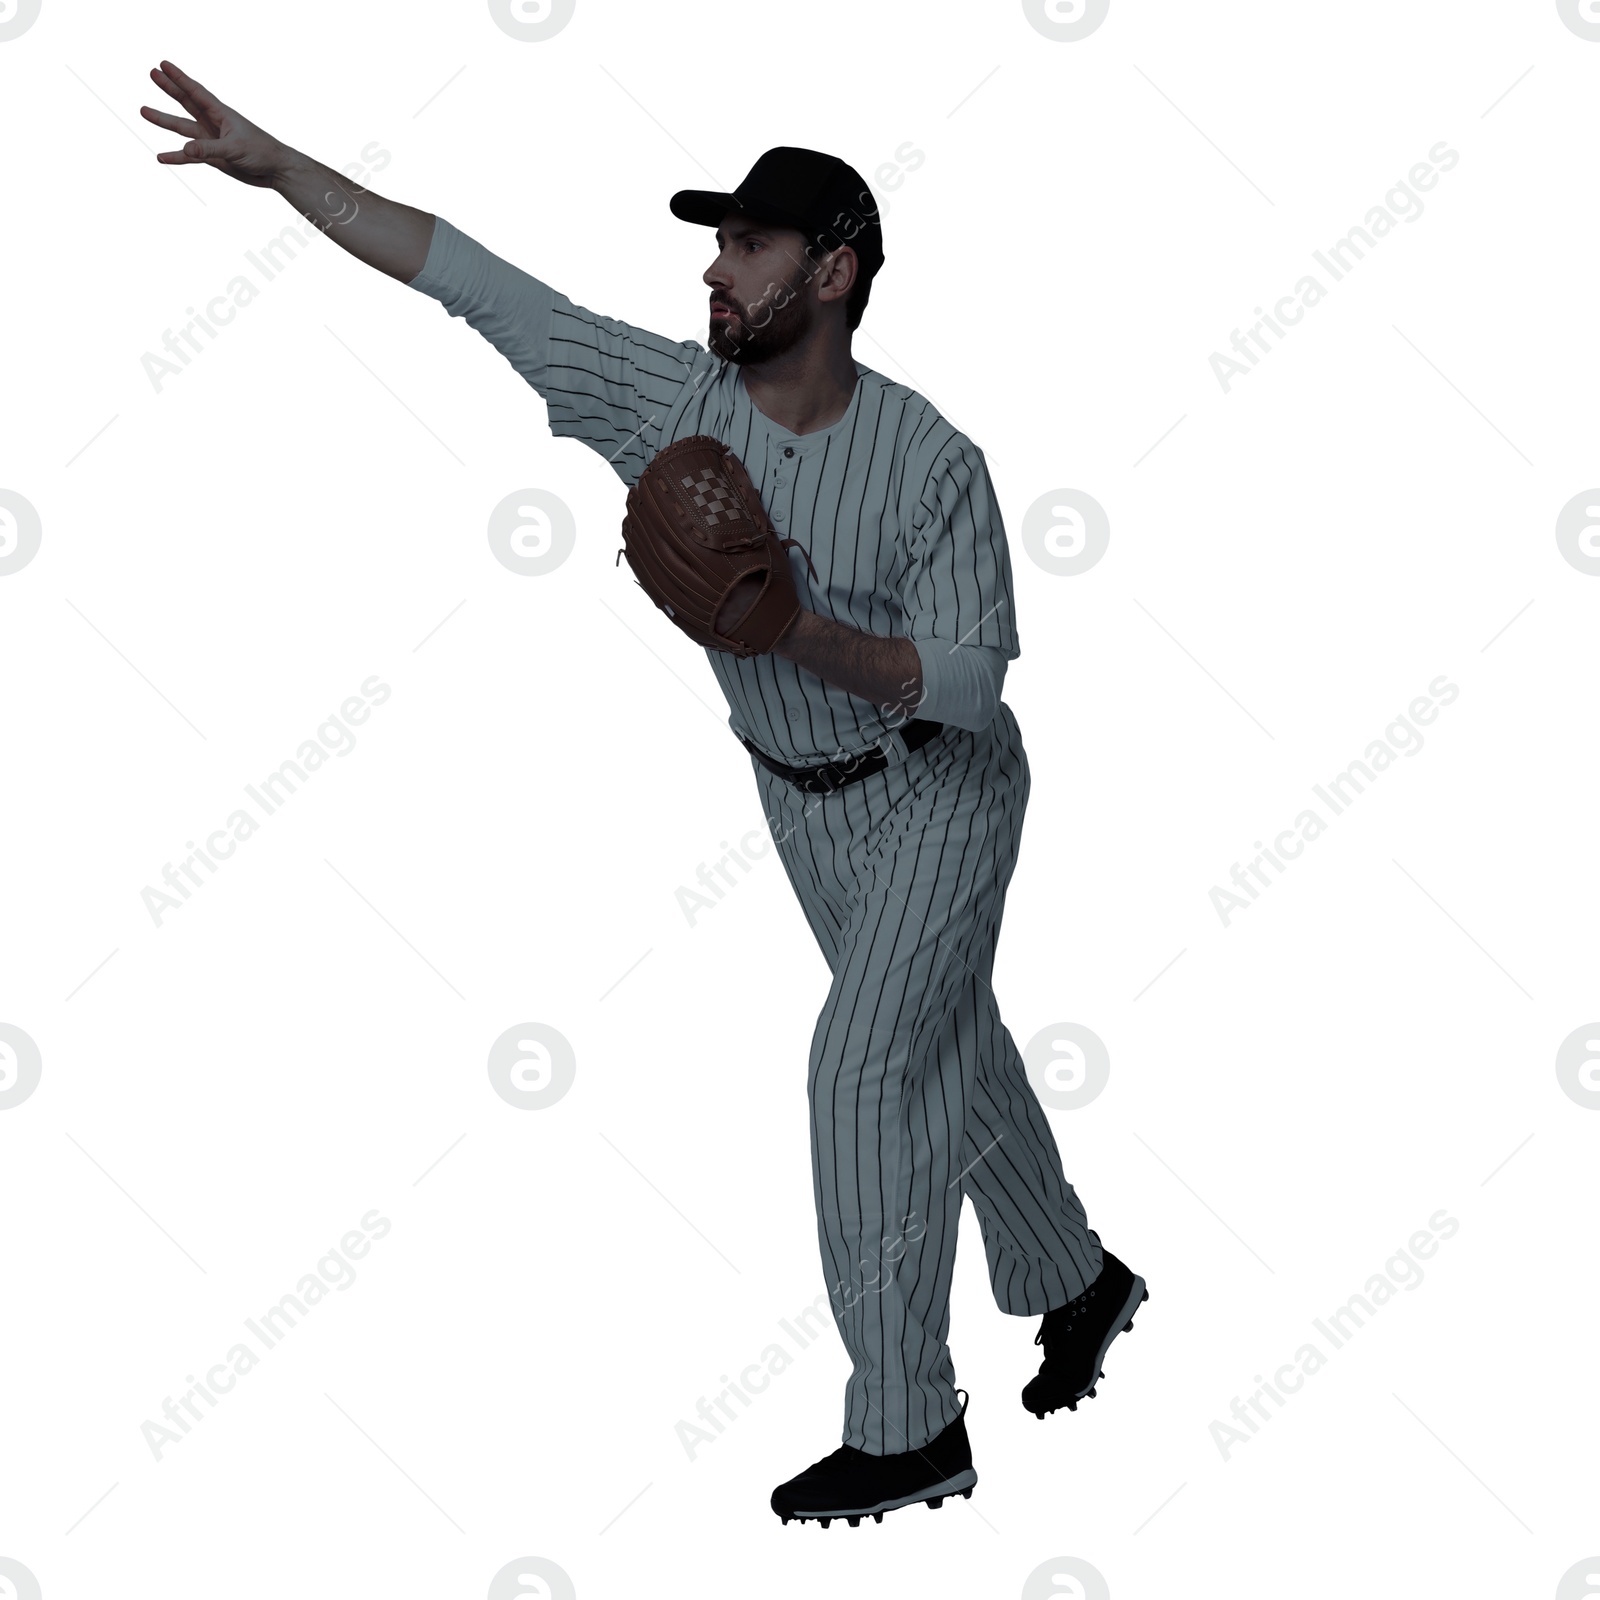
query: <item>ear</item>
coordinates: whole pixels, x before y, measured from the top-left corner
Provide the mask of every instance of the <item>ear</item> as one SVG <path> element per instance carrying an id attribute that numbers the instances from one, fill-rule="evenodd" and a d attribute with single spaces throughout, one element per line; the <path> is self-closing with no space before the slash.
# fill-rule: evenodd
<path id="1" fill-rule="evenodd" d="M 820 258 L 817 293 L 819 302 L 826 304 L 836 301 L 841 302 L 846 300 L 857 278 L 859 265 L 855 251 L 848 245 L 843 245 Z"/>

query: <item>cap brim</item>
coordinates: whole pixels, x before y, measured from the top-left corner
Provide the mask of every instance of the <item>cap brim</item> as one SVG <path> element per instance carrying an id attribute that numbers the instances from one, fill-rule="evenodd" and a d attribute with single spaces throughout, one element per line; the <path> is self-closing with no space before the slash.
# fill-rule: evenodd
<path id="1" fill-rule="evenodd" d="M 674 194 L 669 201 L 670 210 L 678 219 L 705 226 L 718 227 L 729 213 L 738 213 L 764 223 L 805 231 L 801 222 L 775 208 L 743 204 L 736 195 L 711 191 L 683 190 Z"/>
<path id="2" fill-rule="evenodd" d="M 682 221 L 714 227 L 719 225 L 726 214 L 740 209 L 738 199 L 731 194 L 697 190 L 682 190 L 672 195 L 669 204 L 671 212 Z"/>

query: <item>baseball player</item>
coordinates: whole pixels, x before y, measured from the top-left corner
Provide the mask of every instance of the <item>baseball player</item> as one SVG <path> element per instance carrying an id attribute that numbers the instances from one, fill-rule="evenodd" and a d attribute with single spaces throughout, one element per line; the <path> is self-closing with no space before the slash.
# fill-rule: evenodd
<path id="1" fill-rule="evenodd" d="M 716 604 L 714 636 L 740 642 L 740 626 L 761 619 L 768 638 L 707 652 L 750 764 L 785 871 L 833 975 L 810 1045 L 807 1080 L 818 1243 L 837 1328 L 851 1360 L 840 1447 L 773 1491 L 771 1505 L 783 1520 L 859 1519 L 973 1490 L 976 1479 L 946 1334 L 960 1203 L 970 1197 L 979 1218 L 994 1298 L 1004 1313 L 1040 1317 L 1044 1362 L 1021 1398 L 1040 1417 L 1094 1393 L 1106 1352 L 1148 1291 L 1091 1231 L 990 986 L 992 965 L 1031 780 L 1017 721 L 1000 696 L 1006 666 L 1019 652 L 1007 542 L 983 453 L 919 394 L 853 359 L 850 342 L 884 258 L 880 221 L 866 183 L 841 159 L 792 146 L 767 150 L 732 193 L 680 190 L 669 202 L 675 217 L 714 230 L 706 345 L 676 341 L 591 311 L 495 255 L 445 219 L 386 200 L 255 128 L 168 61 L 151 78 L 188 113 L 141 112 L 188 142 L 159 161 L 210 164 L 244 182 L 273 188 L 351 255 L 432 297 L 490 341 L 545 401 L 551 433 L 579 438 L 637 487 L 666 448 L 694 438 L 738 458 L 783 569 L 742 576 Z M 739 495 L 713 467 L 685 476 L 687 517 L 719 517 Z"/>

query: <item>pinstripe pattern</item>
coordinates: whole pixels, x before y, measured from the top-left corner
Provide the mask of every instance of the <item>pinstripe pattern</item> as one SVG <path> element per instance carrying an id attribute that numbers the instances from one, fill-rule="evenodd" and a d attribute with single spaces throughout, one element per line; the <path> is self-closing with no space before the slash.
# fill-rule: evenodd
<path id="1" fill-rule="evenodd" d="M 1015 863 L 1029 785 L 1027 762 L 1013 713 L 1005 705 L 980 733 L 949 731 L 896 766 L 824 797 L 806 796 L 752 761 L 781 859 L 833 976 L 811 1043 L 808 1080 L 819 1245 L 837 1325 L 853 1362 L 845 1403 L 844 1441 L 871 1453 L 897 1452 L 923 1445 L 960 1413 L 948 1344 L 948 1302 L 961 1200 L 969 1195 L 978 1214 L 996 1303 L 1011 1315 L 1037 1315 L 1078 1295 L 1100 1271 L 1101 1256 L 1011 1036 L 1001 1021 L 989 982 L 1005 895 Z"/>
<path id="2" fill-rule="evenodd" d="M 662 445 L 700 432 L 728 443 L 744 463 L 780 536 L 797 538 L 812 557 L 816 579 L 796 552 L 790 569 L 805 607 L 871 633 L 996 648 L 1009 660 L 1019 655 L 1005 530 L 982 452 L 920 395 L 857 362 L 858 385 L 843 417 L 826 429 L 798 436 L 768 419 L 748 398 L 740 368 L 691 341 L 678 342 L 576 305 L 565 295 L 500 258 L 440 217 L 423 271 L 411 283 L 478 330 L 545 399 L 551 433 L 578 439 L 606 458 L 630 487 Z M 805 766 L 872 748 L 899 718 L 773 655 L 744 658 L 709 649 L 707 657 L 730 705 L 730 727 L 782 761 Z"/>
<path id="3" fill-rule="evenodd" d="M 997 1304 L 1012 1315 L 1036 1315 L 1076 1297 L 1099 1272 L 1102 1259 L 990 987 L 990 972 L 1028 795 L 1028 767 L 1016 721 L 1004 703 L 978 733 L 950 729 L 914 754 L 889 736 L 890 767 L 825 797 L 806 796 L 751 759 L 781 860 L 834 976 L 812 1040 L 808 1072 L 819 1245 L 840 1333 L 853 1361 L 845 1405 L 844 1441 L 876 1454 L 921 1447 L 959 1414 L 947 1338 L 948 1299 L 962 1196 L 975 1203 Z M 692 342 L 677 342 L 590 311 L 496 256 L 439 217 L 418 287 L 475 327 L 546 400 L 551 432 L 587 443 L 631 486 L 661 445 L 701 432 L 724 440 L 742 459 L 778 532 L 808 549 L 817 577 L 795 556 L 790 567 L 807 608 L 871 633 L 1019 654 L 1005 533 L 982 452 L 916 393 L 856 362 L 857 384 L 846 413 L 829 428 L 798 436 L 767 419 L 748 399 L 741 370 Z M 890 733 L 897 718 L 780 658 L 707 652 L 738 733 L 791 766 L 867 751 Z"/>
<path id="4" fill-rule="evenodd" d="M 746 466 L 780 537 L 796 537 L 810 554 L 815 578 L 796 554 L 791 567 L 805 607 L 870 633 L 992 646 L 1011 659 L 1017 655 L 1008 550 L 983 455 L 921 396 L 857 362 L 857 388 L 843 417 L 826 429 L 798 436 L 768 419 L 748 398 L 739 368 L 694 345 L 679 345 L 588 312 L 557 293 L 553 300 L 545 392 L 553 434 L 570 433 L 609 455 L 623 481 L 633 484 L 659 446 L 693 434 L 709 433 L 729 444 Z M 894 726 L 897 717 L 818 679 L 779 655 L 742 658 L 710 649 L 707 657 L 731 706 L 731 726 L 780 760 L 803 766 L 869 748 Z"/>

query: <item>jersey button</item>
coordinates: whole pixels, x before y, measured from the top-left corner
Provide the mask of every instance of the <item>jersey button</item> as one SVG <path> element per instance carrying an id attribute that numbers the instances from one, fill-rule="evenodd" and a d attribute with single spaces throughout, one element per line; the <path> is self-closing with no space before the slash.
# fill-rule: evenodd
<path id="1" fill-rule="evenodd" d="M 794 453 L 793 447 L 785 447 L 783 452 L 786 457 L 793 457 Z"/>

